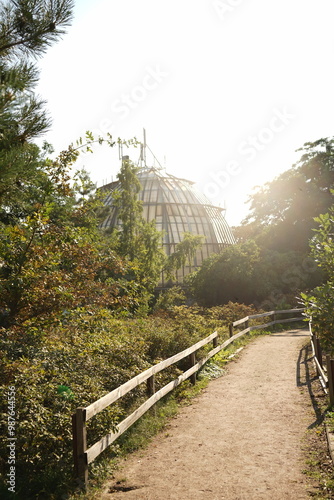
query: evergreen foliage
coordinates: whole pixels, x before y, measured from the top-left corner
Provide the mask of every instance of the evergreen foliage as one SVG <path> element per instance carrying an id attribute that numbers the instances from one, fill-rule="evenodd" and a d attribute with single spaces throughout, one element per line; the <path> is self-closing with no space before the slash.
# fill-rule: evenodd
<path id="1" fill-rule="evenodd" d="M 69 0 L 10 0 L 0 2 L 0 162 L 0 216 L 4 217 L 4 211 L 9 212 L 12 204 L 17 202 L 24 194 L 25 184 L 33 181 L 40 169 L 40 154 L 38 148 L 31 142 L 36 138 L 47 131 L 51 123 L 47 113 L 44 108 L 45 102 L 34 94 L 34 89 L 38 81 L 38 70 L 29 58 L 40 56 L 54 42 L 60 38 L 71 21 L 73 2 Z"/>
<path id="2" fill-rule="evenodd" d="M 65 28 L 71 23 L 74 4 L 73 0 L 7 0 L 0 3 L 0 54 L 8 58 L 27 56 L 40 56 L 56 41 L 65 33 Z"/>

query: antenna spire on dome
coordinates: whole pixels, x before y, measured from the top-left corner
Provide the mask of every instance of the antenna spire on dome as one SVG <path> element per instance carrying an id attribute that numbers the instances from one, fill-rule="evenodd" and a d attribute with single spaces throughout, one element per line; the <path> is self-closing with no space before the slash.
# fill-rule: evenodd
<path id="1" fill-rule="evenodd" d="M 144 127 L 143 129 L 143 142 L 141 145 L 140 163 L 140 167 L 142 168 L 146 168 L 147 167 L 146 160 L 146 145 L 147 147 L 146 140 L 146 131 Z"/>

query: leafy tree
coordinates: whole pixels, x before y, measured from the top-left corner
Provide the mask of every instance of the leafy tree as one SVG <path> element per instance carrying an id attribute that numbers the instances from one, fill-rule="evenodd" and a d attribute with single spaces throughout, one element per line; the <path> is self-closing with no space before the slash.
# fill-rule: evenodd
<path id="1" fill-rule="evenodd" d="M 175 252 L 168 256 L 164 270 L 166 273 L 169 279 L 173 280 L 178 269 L 182 268 L 188 263 L 190 266 L 196 254 L 197 249 L 200 248 L 204 240 L 204 236 L 200 235 L 195 235 L 188 232 L 183 233 L 183 240 L 176 245 Z"/>
<path id="2" fill-rule="evenodd" d="M 162 248 L 162 232 L 157 231 L 155 221 L 147 222 L 143 220 L 139 225 L 138 246 L 138 252 L 134 261 L 139 265 L 138 274 L 148 290 L 153 291 L 159 280 L 160 279 L 161 271 L 166 260 L 165 254 Z"/>
<path id="3" fill-rule="evenodd" d="M 312 288 L 321 281 L 322 275 L 312 257 L 292 250 L 286 252 L 262 248 L 260 252 L 260 258 L 258 264 L 254 267 L 253 288 L 253 302 L 257 305 L 266 310 L 279 309 L 287 309 L 290 307 L 297 306 L 299 294 L 303 291 Z"/>
<path id="4" fill-rule="evenodd" d="M 244 245 L 250 240 L 254 240 L 259 249 L 259 261 L 253 266 L 244 259 L 245 276 L 240 283 L 240 292 L 235 291 L 235 297 L 231 296 L 231 301 L 240 296 L 269 309 L 294 303 L 298 294 L 319 284 L 324 276 L 316 267 L 313 256 L 309 256 L 309 241 L 312 237 L 316 216 L 327 211 L 332 202 L 331 188 L 334 184 L 334 139 L 327 138 L 307 143 L 301 149 L 301 158 L 293 167 L 259 189 L 250 198 L 250 213 L 240 227 L 234 228 L 235 237 L 240 245 Z M 235 290 L 238 280 L 226 269 L 226 273 L 229 291 Z M 252 277 L 248 286 L 245 280 L 247 275 Z M 216 266 L 217 280 L 221 274 Z M 214 271 L 211 278 L 215 280 Z"/>
<path id="5" fill-rule="evenodd" d="M 334 235 L 334 204 L 326 214 L 321 214 L 315 218 L 315 222 L 318 223 L 318 227 L 315 231 L 315 235 L 310 243 L 312 254 L 320 267 L 325 271 L 328 278 L 334 278 L 334 243 L 333 239 Z"/>
<path id="6" fill-rule="evenodd" d="M 303 153 L 296 165 L 279 176 L 271 182 L 266 184 L 250 197 L 251 206 L 250 214 L 244 221 L 245 227 L 240 230 L 241 236 L 247 235 L 254 239 L 262 246 L 269 248 L 287 251 L 291 250 L 307 252 L 308 248 L 308 242 L 312 235 L 312 230 L 315 226 L 314 217 L 327 211 L 332 202 L 331 190 L 334 186 L 334 139 L 326 138 L 311 143 L 307 143 L 300 149 Z"/>
<path id="7" fill-rule="evenodd" d="M 254 274 L 254 265 L 259 262 L 260 249 L 252 240 L 242 244 L 230 246 L 223 250 L 221 254 L 214 254 L 204 261 L 200 269 L 186 278 L 186 283 L 188 284 L 193 295 L 202 305 L 209 306 L 213 306 L 226 303 L 230 301 L 250 303 L 254 301 L 252 293 L 252 281 Z"/>
<path id="8" fill-rule="evenodd" d="M 304 293 L 301 295 L 308 315 L 312 317 L 312 323 L 314 331 L 318 335 L 326 349 L 334 355 L 334 340 L 333 336 L 334 326 L 334 243 L 333 239 L 334 231 L 334 206 L 332 206 L 326 214 L 322 214 L 314 220 L 318 223 L 318 227 L 315 231 L 315 235 L 310 244 L 312 253 L 318 265 L 325 271 L 327 280 L 321 285 L 315 288 L 309 293 Z"/>
<path id="9" fill-rule="evenodd" d="M 94 199 L 91 195 L 83 198 L 82 193 L 87 193 L 87 181 L 84 174 L 80 174 L 83 184 L 77 179 L 74 188 L 70 188 L 66 162 L 72 163 L 78 154 L 70 150 L 69 154 L 62 153 L 59 159 L 46 163 L 47 174 L 42 172 L 31 189 L 33 202 L 30 212 L 13 219 L 11 224 L 4 225 L 0 238 L 0 294 L 2 305 L 1 324 L 6 325 L 17 324 L 36 317 L 60 311 L 65 308 L 82 307 L 86 305 L 100 304 L 112 308 L 127 308 L 134 299 L 129 299 L 129 291 L 124 289 L 122 278 L 130 267 L 123 262 L 107 244 L 98 229 L 97 217 L 98 209 L 102 202 Z"/>
<path id="10" fill-rule="evenodd" d="M 166 257 L 162 249 L 162 233 L 156 230 L 155 221 L 147 222 L 142 215 L 142 203 L 137 199 L 141 186 L 137 174 L 139 169 L 125 156 L 118 176 L 118 187 L 113 193 L 113 203 L 116 208 L 120 224 L 119 228 L 114 228 L 109 242 L 119 255 L 126 259 L 129 264 L 129 272 L 125 275 L 126 287 L 131 287 L 138 300 L 136 307 L 137 313 L 142 315 L 147 313 L 153 291 L 159 280 Z"/>
<path id="11" fill-rule="evenodd" d="M 133 261 L 137 252 L 137 246 L 138 232 L 143 220 L 142 215 L 142 204 L 138 199 L 138 194 L 141 189 L 141 185 L 137 176 L 139 169 L 130 161 L 128 157 L 124 157 L 120 171 L 117 176 L 119 183 L 119 187 L 113 194 L 113 199 L 114 205 L 118 210 L 118 216 L 121 222 L 121 229 L 119 233 L 119 250 L 122 255 L 127 257 Z"/>
<path id="12" fill-rule="evenodd" d="M 152 293 L 161 278 L 161 273 L 165 272 L 170 280 L 178 270 L 192 260 L 203 240 L 202 236 L 185 233 L 182 241 L 177 245 L 174 253 L 167 257 L 162 247 L 162 232 L 157 231 L 155 220 L 148 222 L 142 216 L 142 202 L 137 199 L 141 186 L 138 176 L 139 169 L 130 161 L 128 157 L 124 157 L 118 177 L 118 186 L 113 192 L 113 209 L 117 209 L 117 216 L 120 223 L 119 227 L 113 230 L 115 248 L 119 254 L 129 260 L 133 265 L 134 275 L 127 277 L 138 284 L 142 290 L 147 292 L 146 300 L 153 298 Z"/>
<path id="13" fill-rule="evenodd" d="M 256 242 L 249 240 L 247 241 L 224 249 L 222 253 L 214 255 L 205 260 L 201 268 L 187 279 L 193 297 L 201 304 L 207 306 L 214 306 L 228 303 L 230 301 L 248 304 L 254 304 L 258 307 L 267 309 L 282 308 L 294 305 L 300 292 L 313 286 L 318 283 L 319 277 L 316 266 L 313 260 L 293 251 L 283 252 L 260 247 Z"/>
<path id="14" fill-rule="evenodd" d="M 21 324 L 30 319 L 52 314 L 66 308 L 82 307 L 87 304 L 102 303 L 113 308 L 127 305 L 128 293 L 123 293 L 119 278 L 125 271 L 124 263 L 103 243 L 97 230 L 96 212 L 99 204 L 90 194 L 91 186 L 83 173 L 78 175 L 73 188 L 70 184 L 69 169 L 75 163 L 83 144 L 76 148 L 72 145 L 54 160 L 49 159 L 52 148 L 47 144 L 42 151 L 32 142 L 49 128 L 50 120 L 44 108 L 45 103 L 33 94 L 38 80 L 38 70 L 30 60 L 43 54 L 50 45 L 60 38 L 71 21 L 73 2 L 69 0 L 18 0 L 1 2 L 0 9 L 0 206 L 0 292 L 1 303 L 0 323 L 7 326 Z M 87 134 L 87 142 L 93 142 L 93 138 Z"/>

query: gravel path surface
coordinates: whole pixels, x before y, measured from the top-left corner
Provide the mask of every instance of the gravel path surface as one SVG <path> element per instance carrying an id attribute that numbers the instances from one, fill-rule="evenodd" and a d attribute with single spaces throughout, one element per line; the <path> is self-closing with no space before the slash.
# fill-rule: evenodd
<path id="1" fill-rule="evenodd" d="M 166 430 L 154 439 L 147 449 L 131 456 L 124 462 L 114 479 L 106 484 L 99 499 L 147 500 L 277 500 L 309 499 L 307 477 L 301 472 L 305 467 L 302 447 L 307 428 L 316 420 L 305 383 L 305 364 L 301 358 L 301 350 L 308 338 L 308 330 L 295 330 L 258 338 L 243 349 L 236 360 L 228 364 L 226 374 L 210 383 L 201 395 L 189 406 L 182 408 L 177 417 L 173 419 Z M 122 478 L 122 487 L 130 490 L 111 492 L 111 488 Z"/>

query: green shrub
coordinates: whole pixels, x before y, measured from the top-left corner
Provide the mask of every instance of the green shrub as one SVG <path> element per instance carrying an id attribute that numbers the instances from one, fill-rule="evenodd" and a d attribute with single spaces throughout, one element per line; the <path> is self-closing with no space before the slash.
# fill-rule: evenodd
<path id="1" fill-rule="evenodd" d="M 174 286 L 170 288 L 159 293 L 156 302 L 154 306 L 154 311 L 164 310 L 169 311 L 175 306 L 181 305 L 186 302 L 186 298 L 184 290 L 178 286 Z"/>
<path id="2" fill-rule="evenodd" d="M 8 388 L 14 385 L 16 389 L 16 461 L 18 498 L 30 499 L 59 498 L 73 486 L 72 472 L 73 468 L 71 417 L 77 407 L 85 407 L 154 364 L 187 348 L 219 328 L 223 331 L 232 319 L 237 319 L 255 310 L 241 305 L 231 304 L 206 310 L 198 307 L 174 306 L 168 313 L 168 317 L 151 316 L 146 318 L 115 318 L 110 311 L 102 309 L 80 309 L 62 312 L 59 316 L 32 322 L 0 332 L 0 368 L 2 376 L 0 388 L 2 402 L 6 401 Z M 140 386 L 90 420 L 87 425 L 88 446 L 97 441 L 146 399 L 146 383 Z M 5 482 L 8 466 L 6 462 L 7 450 L 7 411 L 5 406 L 0 416 L 0 425 L 3 438 L 0 443 L 0 469 L 3 492 L 7 491 Z M 156 388 L 158 389 L 178 376 L 187 367 L 188 359 L 161 372 L 156 378 Z M 99 473 L 99 466 L 105 458 L 114 456 L 118 444 L 107 450 L 94 462 L 94 475 Z M 179 388 L 179 396 L 186 392 L 184 387 Z"/>

